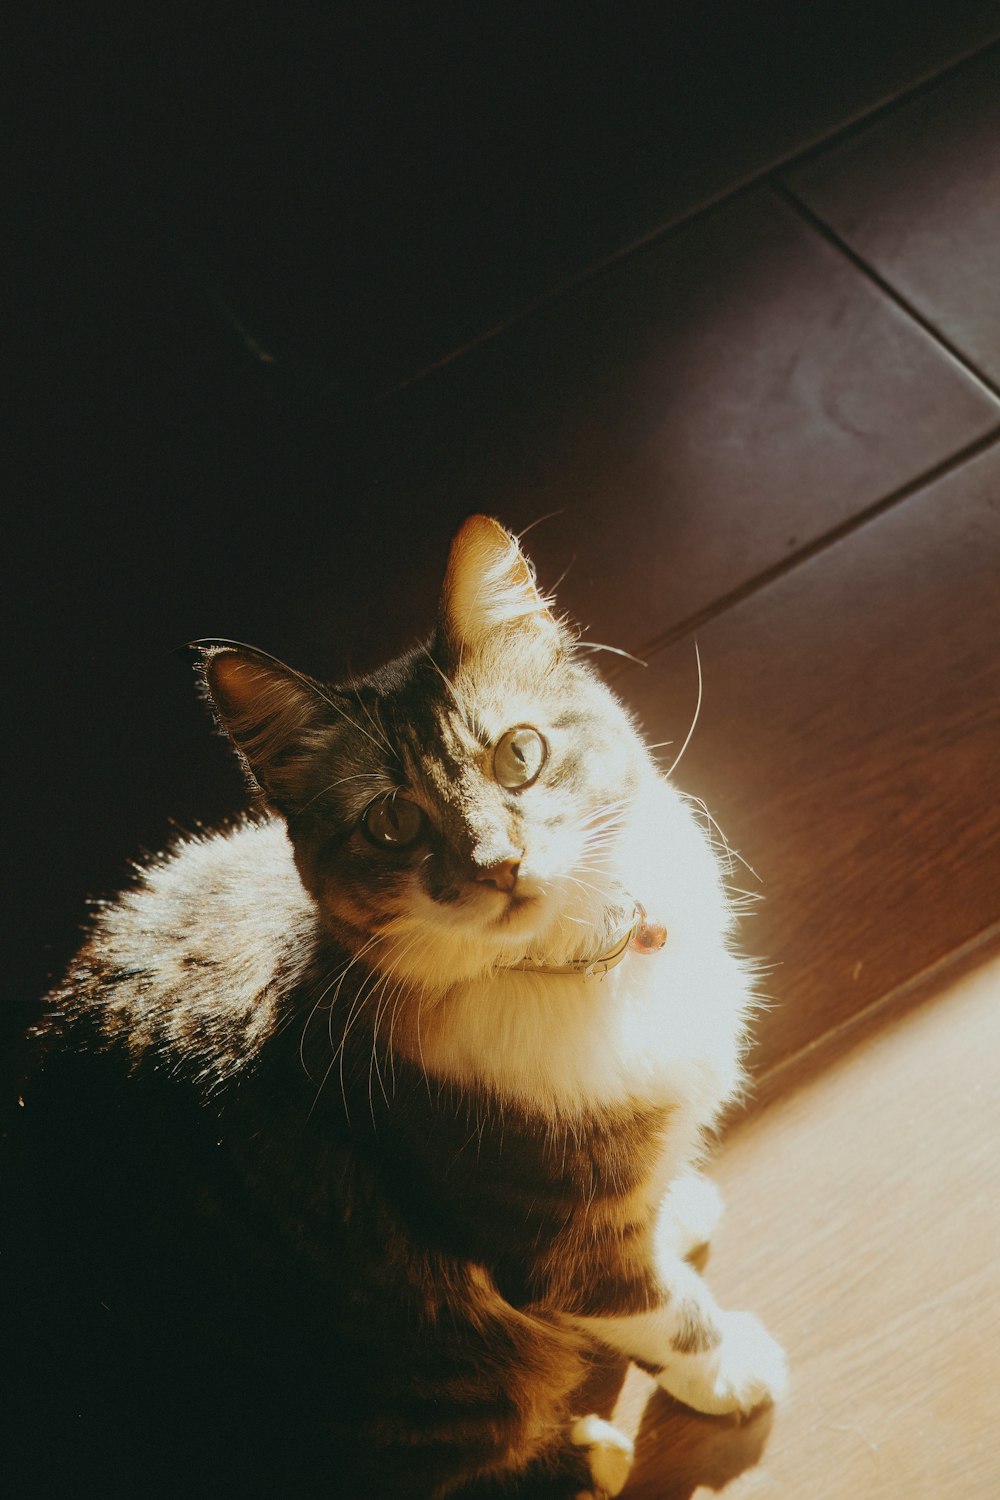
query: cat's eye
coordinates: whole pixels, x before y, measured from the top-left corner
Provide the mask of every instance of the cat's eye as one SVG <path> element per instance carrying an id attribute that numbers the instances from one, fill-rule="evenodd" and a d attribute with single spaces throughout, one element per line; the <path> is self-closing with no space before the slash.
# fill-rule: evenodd
<path id="1" fill-rule="evenodd" d="M 494 751 L 493 766 L 495 778 L 500 785 L 509 790 L 518 790 L 530 786 L 537 777 L 548 757 L 548 744 L 539 731 L 528 725 L 520 725 L 506 732 L 498 742 Z"/>
<path id="2" fill-rule="evenodd" d="M 400 794 L 391 794 L 377 799 L 368 806 L 362 816 L 361 825 L 366 835 L 372 843 L 383 849 L 402 850 L 410 847 L 420 839 L 424 829 L 424 815 L 420 807 L 408 798 Z"/>

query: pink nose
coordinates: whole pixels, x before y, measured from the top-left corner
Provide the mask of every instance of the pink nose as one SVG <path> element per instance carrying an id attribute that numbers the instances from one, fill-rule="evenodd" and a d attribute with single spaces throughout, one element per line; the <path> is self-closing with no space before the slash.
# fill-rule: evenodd
<path id="1" fill-rule="evenodd" d="M 476 882 L 494 886 L 498 890 L 504 892 L 510 892 L 514 889 L 518 876 L 520 862 L 519 858 L 510 858 L 496 863 L 490 866 L 478 869 L 475 876 Z"/>

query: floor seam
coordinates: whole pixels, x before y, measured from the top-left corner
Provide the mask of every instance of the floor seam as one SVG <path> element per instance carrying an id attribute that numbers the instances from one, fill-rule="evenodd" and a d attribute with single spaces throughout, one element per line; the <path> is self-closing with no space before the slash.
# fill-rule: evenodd
<path id="1" fill-rule="evenodd" d="M 678 642 L 763 590 L 920 492 L 984 453 L 1000 441 L 1000 422 L 986 432 L 892 491 L 733 589 L 711 601 L 701 609 L 685 617 L 667 631 L 634 649 L 633 657 L 643 666 L 649 665 L 652 659 Z M 614 681 L 631 669 L 629 661 L 605 665 L 604 676 Z"/>
<path id="2" fill-rule="evenodd" d="M 991 52 L 1000 52 L 1000 31 L 994 36 L 915 79 L 896 94 L 846 120 L 827 135 L 804 147 L 763 175 L 786 171 L 814 160 L 837 148 L 854 136 L 863 133 L 945 83 L 948 78 L 969 69 Z"/>
<path id="3" fill-rule="evenodd" d="M 753 1076 L 750 1090 L 742 1113 L 735 1124 L 786 1093 L 781 1081 L 810 1060 L 821 1061 L 824 1052 L 842 1045 L 847 1051 L 853 1047 L 852 1034 L 863 1035 L 870 1026 L 877 1025 L 883 1016 L 888 1017 L 896 1005 L 919 1004 L 921 996 L 948 980 L 978 966 L 980 955 L 985 959 L 1000 946 L 1000 920 L 988 924 L 969 938 L 949 949 L 928 965 L 900 981 L 867 1005 L 821 1032 L 806 1043 Z"/>
<path id="4" fill-rule="evenodd" d="M 554 305 L 615 268 L 634 255 L 646 252 L 721 208 L 779 182 L 781 175 L 841 145 L 844 141 L 874 125 L 968 67 L 991 51 L 1000 50 L 1000 34 L 918 78 L 890 98 L 882 100 L 837 126 L 826 135 L 774 161 L 727 186 L 677 218 L 662 221 L 628 243 L 548 289 L 454 349 L 442 353 L 418 369 L 370 392 L 368 398 L 376 406 L 386 403 L 514 327 L 546 306 Z"/>
<path id="5" fill-rule="evenodd" d="M 995 381 L 885 276 L 849 244 L 831 225 L 812 209 L 779 177 L 775 176 L 769 184 L 770 190 L 809 227 L 840 253 L 846 259 L 900 311 L 920 329 L 969 376 L 974 380 L 1000 405 L 1000 382 Z"/>

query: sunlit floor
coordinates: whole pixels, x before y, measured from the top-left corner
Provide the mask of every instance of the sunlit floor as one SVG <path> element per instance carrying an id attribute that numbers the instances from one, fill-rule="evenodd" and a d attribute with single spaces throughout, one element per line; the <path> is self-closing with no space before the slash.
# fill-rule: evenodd
<path id="1" fill-rule="evenodd" d="M 995 958 L 849 1050 L 838 1062 L 800 1086 L 787 1077 L 785 1095 L 732 1131 L 712 1169 L 728 1205 L 706 1271 L 722 1304 L 754 1308 L 784 1342 L 791 1356 L 792 1392 L 777 1410 L 741 1424 L 689 1415 L 656 1390 L 647 1376 L 630 1367 L 614 1407 L 615 1420 L 639 1438 L 637 1467 L 626 1494 L 634 1500 L 670 1500 L 713 1494 L 873 1500 L 985 1500 L 1000 1493 L 1000 1439 L 994 1415 L 1000 1375 L 1000 1308 L 996 1284 L 1000 1239 L 1000 1098 L 995 1066 L 1000 1050 L 1000 958 Z"/>

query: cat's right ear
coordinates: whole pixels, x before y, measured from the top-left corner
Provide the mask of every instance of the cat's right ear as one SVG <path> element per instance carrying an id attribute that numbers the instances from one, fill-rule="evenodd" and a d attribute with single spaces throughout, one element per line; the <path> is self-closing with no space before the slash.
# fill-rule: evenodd
<path id="1" fill-rule="evenodd" d="M 562 633 L 550 609 L 551 602 L 539 590 L 531 564 L 521 550 L 516 538 L 490 516 L 472 515 L 465 521 L 452 541 L 443 587 L 439 617 L 443 638 L 456 657 L 477 653 L 500 642 L 503 648 L 515 643 L 550 651 L 559 647 Z"/>
<path id="2" fill-rule="evenodd" d="M 253 779 L 276 809 L 285 814 L 293 812 L 302 799 L 319 732 L 331 722 L 329 699 L 320 684 L 264 654 L 247 647 L 196 643 L 203 682 L 219 723 L 234 744 Z"/>

